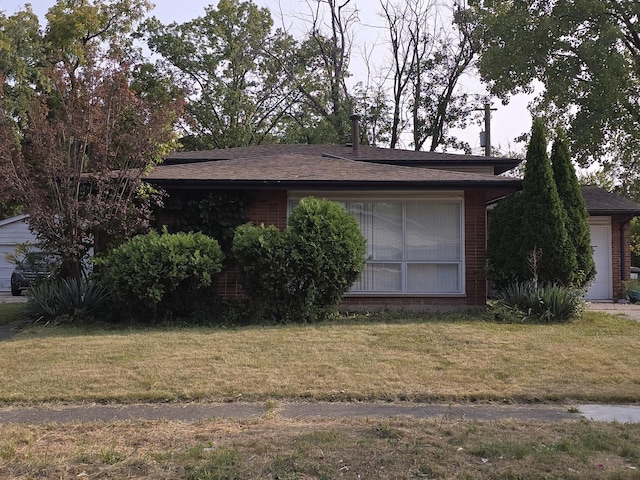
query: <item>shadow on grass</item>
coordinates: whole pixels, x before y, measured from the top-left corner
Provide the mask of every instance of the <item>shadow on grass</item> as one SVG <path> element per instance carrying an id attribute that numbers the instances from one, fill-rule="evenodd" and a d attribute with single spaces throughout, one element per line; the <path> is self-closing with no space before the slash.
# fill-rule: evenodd
<path id="1" fill-rule="evenodd" d="M 214 314 L 210 322 L 191 322 L 187 320 L 172 320 L 152 324 L 127 320 L 118 322 L 92 321 L 81 324 L 76 324 L 61 322 L 57 324 L 40 324 L 26 323 L 18 338 L 36 338 L 138 334 L 148 332 L 165 332 L 194 331 L 212 333 L 223 331 L 263 329 L 270 330 L 304 328 L 335 328 L 372 325 L 378 324 L 393 325 L 428 324 L 464 324 L 477 323 L 504 324 L 509 322 L 497 321 L 489 310 L 478 309 L 440 312 L 414 312 L 399 310 L 380 310 L 372 312 L 343 312 L 324 321 L 310 323 L 306 322 L 279 324 L 264 322 L 237 324 L 226 323 Z M 0 327 L 3 319 L 7 324 L 21 319 L 21 312 L 24 305 L 6 304 L 0 306 Z M 585 312 L 582 318 L 573 320 L 568 324 L 599 324 L 611 316 L 592 312 Z M 534 326 L 534 323 L 520 323 L 516 324 Z"/>
<path id="2" fill-rule="evenodd" d="M 0 326 L 3 326 L 15 323 L 21 321 L 25 319 L 23 314 L 25 309 L 25 303 L 2 303 L 0 306 Z"/>
<path id="3" fill-rule="evenodd" d="M 434 323 L 457 323 L 492 322 L 491 316 L 482 310 L 439 312 L 411 312 L 399 310 L 380 310 L 373 312 L 343 312 L 321 322 L 309 322 L 277 324 L 266 322 L 258 322 L 246 324 L 228 324 L 212 315 L 212 320 L 206 323 L 183 320 L 171 320 L 152 324 L 128 320 L 119 322 L 108 322 L 95 320 L 79 324 L 68 323 L 63 321 L 53 324 L 26 323 L 18 338 L 38 338 L 138 334 L 148 332 L 165 332 L 188 331 L 213 332 L 236 330 L 267 329 L 318 328 L 350 327 L 377 324 L 393 324 L 400 325 Z M 0 319 L 2 314 L 4 305 L 0 305 Z M 13 315 L 18 315 L 20 310 L 16 310 Z"/>

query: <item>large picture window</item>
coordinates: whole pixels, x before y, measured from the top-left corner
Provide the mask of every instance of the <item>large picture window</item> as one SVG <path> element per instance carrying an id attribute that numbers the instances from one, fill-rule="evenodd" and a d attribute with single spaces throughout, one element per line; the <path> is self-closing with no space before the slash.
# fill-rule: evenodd
<path id="1" fill-rule="evenodd" d="M 334 198 L 355 216 L 367 241 L 367 262 L 361 277 L 351 288 L 350 293 L 439 294 L 464 294 L 463 271 L 463 236 L 462 199 L 374 200 L 365 199 L 349 200 Z"/>

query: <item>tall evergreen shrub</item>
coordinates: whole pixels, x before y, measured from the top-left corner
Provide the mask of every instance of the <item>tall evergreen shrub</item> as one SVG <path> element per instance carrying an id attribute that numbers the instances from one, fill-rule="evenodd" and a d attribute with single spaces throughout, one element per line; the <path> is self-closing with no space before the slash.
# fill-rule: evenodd
<path id="1" fill-rule="evenodd" d="M 521 236 L 522 212 L 519 204 L 521 191 L 500 201 L 490 213 L 489 218 L 487 247 L 488 269 L 488 275 L 493 284 L 499 290 L 512 282 L 521 280 L 524 274 L 520 266 L 520 260 L 515 257 L 518 244 L 522 242 Z"/>
<path id="2" fill-rule="evenodd" d="M 554 178 L 560 199 L 567 214 L 566 227 L 570 246 L 575 252 L 577 264 L 577 273 L 573 279 L 573 283 L 579 287 L 585 287 L 596 275 L 588 221 L 589 216 L 576 174 L 573 166 L 567 141 L 564 132 L 560 131 L 553 145 L 551 157 Z"/>
<path id="3" fill-rule="evenodd" d="M 503 208 L 499 206 L 492 212 L 489 224 L 488 252 L 489 272 L 490 278 L 498 288 L 504 287 L 512 281 L 523 281 L 531 279 L 535 274 L 539 282 L 570 284 L 575 277 L 577 268 L 575 251 L 569 243 L 566 227 L 567 216 L 557 191 L 548 154 L 544 126 L 541 119 L 536 119 L 533 125 L 531 138 L 527 151 L 523 190 Z M 536 256 L 536 265 L 532 268 L 531 259 Z"/>

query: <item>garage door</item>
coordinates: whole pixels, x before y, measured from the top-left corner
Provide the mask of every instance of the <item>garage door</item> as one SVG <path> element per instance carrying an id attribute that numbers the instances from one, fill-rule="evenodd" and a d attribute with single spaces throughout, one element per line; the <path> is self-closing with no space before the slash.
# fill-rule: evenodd
<path id="1" fill-rule="evenodd" d="M 589 289 L 586 298 L 590 300 L 608 300 L 612 298 L 611 234 L 611 224 L 610 217 L 604 217 L 590 219 L 591 242 L 594 250 L 594 260 L 597 273 L 595 279 Z"/>
<path id="2" fill-rule="evenodd" d="M 10 278 L 14 265 L 6 260 L 6 254 L 15 252 L 16 245 L 19 243 L 34 243 L 35 239 L 29 230 L 27 223 L 23 220 L 27 219 L 25 215 L 0 221 L 0 291 L 10 291 Z"/>

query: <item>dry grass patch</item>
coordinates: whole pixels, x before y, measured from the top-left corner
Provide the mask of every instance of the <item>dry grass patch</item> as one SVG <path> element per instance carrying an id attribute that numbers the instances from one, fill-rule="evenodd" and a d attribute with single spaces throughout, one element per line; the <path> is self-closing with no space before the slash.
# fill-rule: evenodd
<path id="1" fill-rule="evenodd" d="M 134 401 L 157 400 L 305 398 L 346 400 L 350 399 L 467 400 L 503 399 L 525 401 L 571 400 L 628 402 L 640 400 L 640 324 L 619 317 L 589 312 L 584 318 L 567 325 L 508 325 L 482 321 L 468 316 L 408 316 L 402 319 L 371 315 L 365 322 L 359 317 L 321 324 L 229 329 L 202 328 L 163 330 L 92 331 L 69 328 L 35 328 L 4 344 L 0 350 L 0 401 L 24 403 L 55 401 Z"/>
<path id="2" fill-rule="evenodd" d="M 558 424 L 536 423 L 447 421 L 443 419 L 423 420 L 412 419 L 287 421 L 274 417 L 250 422 L 209 421 L 192 424 L 177 422 L 124 422 L 112 424 L 98 424 L 6 426 L 0 439 L 0 477 L 8 479 L 37 478 L 42 480 L 63 478 L 212 479 L 298 478 L 393 479 L 419 478 L 478 479 L 640 479 L 640 425 L 596 424 L 584 421 Z"/>

